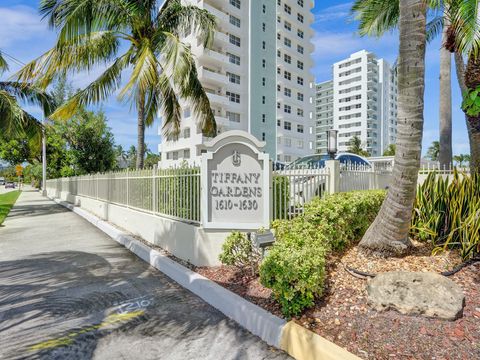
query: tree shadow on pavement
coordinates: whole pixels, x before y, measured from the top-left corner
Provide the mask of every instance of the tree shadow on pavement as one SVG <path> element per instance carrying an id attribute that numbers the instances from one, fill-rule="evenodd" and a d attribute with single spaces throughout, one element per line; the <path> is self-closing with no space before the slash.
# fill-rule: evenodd
<path id="1" fill-rule="evenodd" d="M 0 262 L 0 337 L 4 345 L 0 348 L 0 358 L 17 359 L 88 359 L 95 358 L 190 359 L 228 359 L 287 358 L 284 353 L 270 349 L 256 337 L 246 331 L 200 299 L 116 244 L 99 248 L 100 252 L 66 251 L 40 254 L 17 260 Z"/>

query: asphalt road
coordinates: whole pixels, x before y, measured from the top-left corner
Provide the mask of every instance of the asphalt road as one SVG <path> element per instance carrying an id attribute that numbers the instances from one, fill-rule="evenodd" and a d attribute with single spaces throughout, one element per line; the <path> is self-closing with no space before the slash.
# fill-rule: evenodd
<path id="1" fill-rule="evenodd" d="M 287 355 L 270 347 L 191 293 L 184 289 L 119 245 L 80 217 L 34 192 L 24 191 L 0 230 L 0 359 L 233 359 L 287 359 Z"/>

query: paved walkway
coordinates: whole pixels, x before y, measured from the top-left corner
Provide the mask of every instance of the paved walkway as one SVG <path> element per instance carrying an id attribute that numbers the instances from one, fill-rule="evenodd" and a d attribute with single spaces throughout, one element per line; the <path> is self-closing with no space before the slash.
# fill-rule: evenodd
<path id="1" fill-rule="evenodd" d="M 286 359 L 285 354 L 270 347 L 191 293 L 184 289 L 116 243 L 83 219 L 32 191 L 24 191 L 0 230 L 0 359 L 38 358 L 51 359 Z"/>

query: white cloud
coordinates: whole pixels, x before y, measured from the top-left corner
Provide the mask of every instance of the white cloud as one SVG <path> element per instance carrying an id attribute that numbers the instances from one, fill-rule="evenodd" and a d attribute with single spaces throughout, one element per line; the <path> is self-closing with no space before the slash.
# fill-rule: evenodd
<path id="1" fill-rule="evenodd" d="M 347 18 L 350 14 L 350 10 L 352 6 L 352 2 L 348 2 L 346 3 L 340 4 L 325 8 L 316 14 L 315 19 L 315 23 L 320 23 L 324 22 L 335 21 L 339 19 Z"/>
<path id="2" fill-rule="evenodd" d="M 0 7 L 0 19 L 2 19 L 2 23 L 0 27 L 0 48 L 4 48 L 12 45 L 19 41 L 30 40 L 33 38 L 40 38 L 47 34 L 49 31 L 46 23 L 41 23 L 41 18 L 35 9 L 25 6 L 17 6 L 13 7 Z"/>

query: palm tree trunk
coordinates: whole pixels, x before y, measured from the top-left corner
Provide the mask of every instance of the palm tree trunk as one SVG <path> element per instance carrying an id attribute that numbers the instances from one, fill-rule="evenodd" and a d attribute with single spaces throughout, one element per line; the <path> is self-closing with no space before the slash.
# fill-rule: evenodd
<path id="1" fill-rule="evenodd" d="M 144 165 L 145 143 L 145 101 L 144 96 L 139 95 L 137 102 L 137 113 L 138 117 L 137 122 L 138 120 L 137 126 L 138 130 L 137 139 L 137 150 L 136 169 L 143 169 Z"/>
<path id="2" fill-rule="evenodd" d="M 440 168 L 450 168 L 452 164 L 452 102 L 451 79 L 451 53 L 443 45 L 440 50 L 440 107 L 439 111 L 440 121 L 440 136 L 439 140 L 440 146 L 439 158 Z M 447 37 L 448 24 L 446 15 L 444 17 L 444 27 L 442 35 L 442 44 L 445 44 Z"/>
<path id="3" fill-rule="evenodd" d="M 420 163 L 424 119 L 423 118 L 424 102 L 426 27 L 426 6 L 424 0 L 400 0 L 400 10 L 399 31 L 400 37 L 398 75 L 398 87 L 399 92 L 398 103 L 398 120 L 395 162 L 392 181 L 385 200 L 376 218 L 367 231 L 360 243 L 360 247 L 365 250 L 385 255 L 402 254 L 412 245 L 408 237 Z"/>
<path id="4" fill-rule="evenodd" d="M 467 116 L 467 122 L 470 129 L 471 135 L 471 157 L 470 168 L 472 173 L 480 173 L 480 115 L 474 116 Z M 480 86 L 480 57 L 476 57 L 472 54 L 469 58 L 465 72 L 465 85 L 467 89 L 475 89 Z"/>
<path id="5" fill-rule="evenodd" d="M 470 160 L 472 171 L 474 168 L 478 172 L 480 165 L 480 139 L 478 139 L 478 135 L 474 134 L 472 127 L 467 115 L 465 116 L 467 131 L 469 139 L 471 160 Z M 457 77 L 460 89 L 462 94 L 467 93 L 468 89 L 465 83 L 465 63 L 462 54 L 458 52 L 454 52 Z"/>

